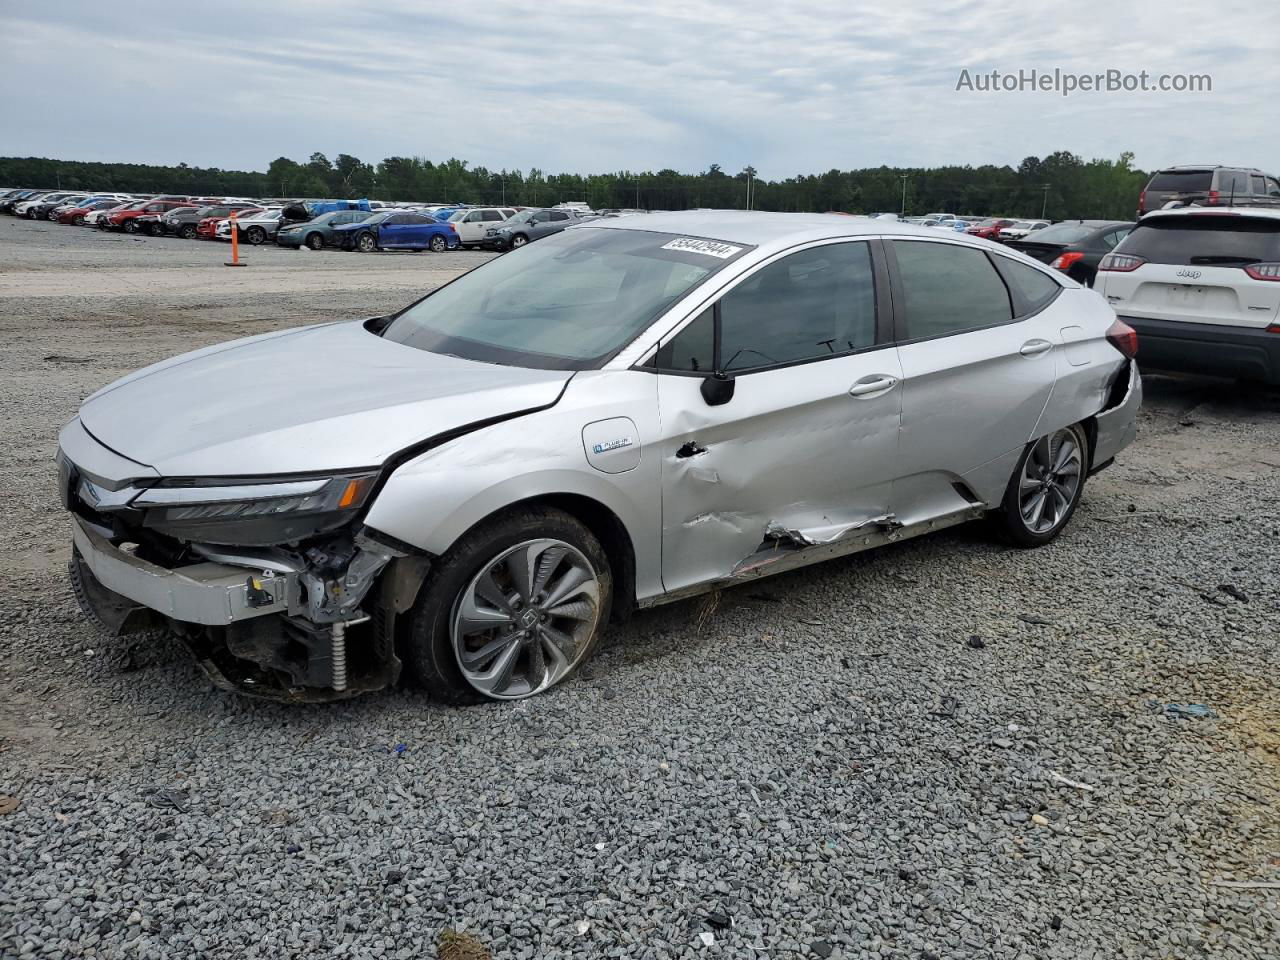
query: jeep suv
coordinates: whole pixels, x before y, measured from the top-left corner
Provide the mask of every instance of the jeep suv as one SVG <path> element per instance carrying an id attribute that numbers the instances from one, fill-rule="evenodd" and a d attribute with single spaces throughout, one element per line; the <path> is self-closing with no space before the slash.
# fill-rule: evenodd
<path id="1" fill-rule="evenodd" d="M 1234 206 L 1238 202 L 1280 205 L 1280 180 L 1257 169 L 1206 165 L 1172 167 L 1156 172 L 1140 195 L 1138 206 L 1138 216 L 1159 210 L 1172 201 L 1189 204 Z"/>
<path id="2" fill-rule="evenodd" d="M 1240 378 L 1280 386 L 1280 208 L 1243 207 L 1239 208 L 1180 208 L 1151 213 L 1099 264 L 1095 287 L 1115 310 L 1120 319 L 1138 332 L 1145 367 Z"/>

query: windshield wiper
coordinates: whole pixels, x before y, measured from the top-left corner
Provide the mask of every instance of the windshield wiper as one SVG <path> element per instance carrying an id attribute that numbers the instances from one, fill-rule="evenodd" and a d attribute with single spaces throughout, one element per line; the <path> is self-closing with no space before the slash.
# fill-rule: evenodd
<path id="1" fill-rule="evenodd" d="M 1247 265 L 1261 262 L 1261 258 L 1243 256 L 1221 255 L 1204 255 L 1200 256 L 1191 256 L 1189 262 L 1193 264 L 1238 264 Z"/>

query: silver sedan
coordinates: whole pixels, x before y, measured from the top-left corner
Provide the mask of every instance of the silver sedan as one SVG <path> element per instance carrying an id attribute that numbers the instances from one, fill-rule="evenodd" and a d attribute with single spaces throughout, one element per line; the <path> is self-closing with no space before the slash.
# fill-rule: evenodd
<path id="1" fill-rule="evenodd" d="M 396 684 L 403 669 L 434 696 L 449 702 L 530 697 L 566 679 L 593 651 L 607 622 L 634 610 L 985 517 L 1011 544 L 1034 548 L 1055 539 L 1071 520 L 1088 479 L 1134 439 L 1140 395 L 1135 336 L 1096 293 L 1017 253 L 977 238 L 891 223 L 825 215 L 695 212 L 593 221 L 485 264 L 391 316 L 282 331 L 196 351 L 132 374 L 91 396 L 60 436 L 60 481 L 74 536 L 71 578 L 87 615 L 112 632 L 160 624 L 183 636 L 211 677 L 228 688 L 287 699 L 331 699 Z"/>

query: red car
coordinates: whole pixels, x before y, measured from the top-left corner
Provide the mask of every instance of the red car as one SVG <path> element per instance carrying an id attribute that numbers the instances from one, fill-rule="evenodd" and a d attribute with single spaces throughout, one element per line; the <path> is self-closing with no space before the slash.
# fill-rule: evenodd
<path id="1" fill-rule="evenodd" d="M 57 222 L 64 224 L 84 225 L 86 215 L 91 212 L 121 206 L 126 202 L 115 199 L 103 199 L 92 203 L 63 210 L 58 214 Z"/>
<path id="2" fill-rule="evenodd" d="M 136 222 L 136 218 L 143 216 L 154 216 L 179 207 L 189 207 L 197 205 L 187 201 L 165 200 L 155 200 L 135 208 L 120 210 L 99 219 L 99 228 L 107 230 L 123 230 L 129 233 L 138 233 L 139 226 Z"/>
<path id="3" fill-rule="evenodd" d="M 197 223 L 196 232 L 198 238 L 207 239 L 216 239 L 216 230 L 219 223 L 229 218 L 225 216 L 204 217 Z M 257 207 L 237 210 L 237 217 L 245 217 L 260 212 L 262 208 Z"/>
<path id="4" fill-rule="evenodd" d="M 1017 221 L 1011 219 L 995 218 L 989 218 L 967 228 L 966 234 L 999 241 L 999 230 L 1012 225 Z"/>

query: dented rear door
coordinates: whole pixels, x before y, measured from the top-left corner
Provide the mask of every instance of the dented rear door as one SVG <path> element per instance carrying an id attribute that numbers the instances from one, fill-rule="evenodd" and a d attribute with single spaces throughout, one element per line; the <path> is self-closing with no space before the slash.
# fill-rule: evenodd
<path id="1" fill-rule="evenodd" d="M 660 348 L 657 360 L 663 507 L 663 583 L 668 592 L 731 576 L 761 549 L 796 548 L 839 540 L 856 530 L 892 522 L 892 484 L 897 468 L 902 371 L 879 311 L 878 270 L 866 241 L 819 245 L 773 260 L 749 276 Z M 732 381 L 732 396 L 725 402 L 709 402 L 703 386 L 708 371 L 719 366 Z"/>

